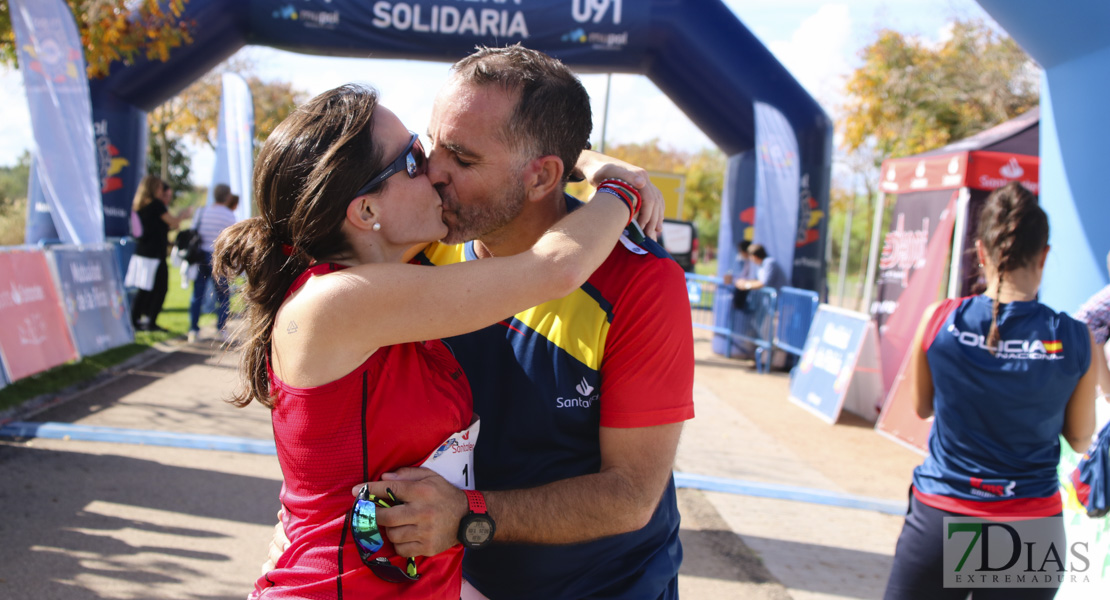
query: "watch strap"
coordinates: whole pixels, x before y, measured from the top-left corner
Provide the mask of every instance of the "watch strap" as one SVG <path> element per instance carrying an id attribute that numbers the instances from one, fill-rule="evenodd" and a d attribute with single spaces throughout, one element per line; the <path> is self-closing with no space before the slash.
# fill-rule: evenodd
<path id="1" fill-rule="evenodd" d="M 487 514 L 487 507 L 485 501 L 484 496 L 481 492 L 474 490 L 463 490 L 467 497 L 469 510 L 473 513 L 480 514 Z"/>

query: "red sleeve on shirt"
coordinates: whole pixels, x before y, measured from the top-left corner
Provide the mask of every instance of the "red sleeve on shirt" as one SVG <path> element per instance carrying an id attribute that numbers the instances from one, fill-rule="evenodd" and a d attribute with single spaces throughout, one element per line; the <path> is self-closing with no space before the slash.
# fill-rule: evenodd
<path id="1" fill-rule="evenodd" d="M 607 337 L 601 366 L 600 425 L 604 427 L 633 428 L 680 422 L 694 417 L 692 390 L 694 374 L 693 341 L 690 307 L 682 271 L 673 260 L 648 255 L 639 257 L 619 246 L 599 272 L 603 277 L 590 279 L 606 298 L 613 299 L 613 317 Z"/>
<path id="2" fill-rule="evenodd" d="M 966 298 L 958 299 L 946 299 L 941 302 L 933 313 L 926 327 L 922 341 L 922 347 L 923 351 L 927 351 L 945 323 L 949 314 L 961 305 Z"/>

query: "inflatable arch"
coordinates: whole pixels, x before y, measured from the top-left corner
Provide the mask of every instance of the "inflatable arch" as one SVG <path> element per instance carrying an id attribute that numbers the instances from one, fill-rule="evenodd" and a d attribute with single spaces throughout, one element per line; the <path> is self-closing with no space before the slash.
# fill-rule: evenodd
<path id="1" fill-rule="evenodd" d="M 1065 8 L 1036 0 L 976 0 L 1001 25 L 1042 68 L 1040 155 L 1040 202 L 1048 214 L 1051 226 L 1050 251 L 1041 290 L 1042 301 L 1053 307 L 1073 314 L 1084 301 L 1110 282 L 1106 257 L 1110 249 L 1107 227 L 1110 222 L 1110 204 L 1107 200 L 1105 140 L 1110 139 L 1110 119 L 1106 118 L 1105 100 L 1110 90 L 1110 4 L 1103 0 L 1074 0 Z"/>
<path id="2" fill-rule="evenodd" d="M 728 155 L 720 241 L 722 270 L 728 266 L 741 212 L 751 215 L 756 190 L 756 105 L 771 107 L 789 127 L 776 127 L 795 136 L 785 145 L 798 151 L 775 152 L 762 137 L 762 152 L 794 170 L 801 187 L 772 200 L 800 218 L 790 218 L 785 235 L 799 239 L 794 258 L 793 282 L 798 288 L 824 289 L 826 221 L 832 150 L 832 124 L 822 109 L 720 0 L 375 0 L 190 0 L 183 17 L 194 24 L 194 43 L 174 50 L 167 62 L 141 61 L 132 66 L 117 65 L 109 77 L 91 82 L 94 121 L 99 147 L 108 149 L 101 166 L 106 235 L 127 235 L 130 202 L 143 171 L 146 139 L 145 113 L 173 96 L 248 43 L 316 54 L 453 61 L 469 53 L 477 44 L 500 45 L 518 42 L 557 57 L 580 72 L 617 72 L 645 74 Z"/>

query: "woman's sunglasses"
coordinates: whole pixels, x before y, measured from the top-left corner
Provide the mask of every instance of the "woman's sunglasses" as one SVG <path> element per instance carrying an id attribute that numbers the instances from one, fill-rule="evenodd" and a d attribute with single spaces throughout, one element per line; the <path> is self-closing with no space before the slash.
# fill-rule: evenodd
<path id="1" fill-rule="evenodd" d="M 350 530 L 361 560 L 377 576 L 386 582 L 399 583 L 415 581 L 419 578 L 414 558 L 408 558 L 404 569 L 393 564 L 385 557 L 372 558 L 374 554 L 385 545 L 376 521 L 376 508 L 379 506 L 387 508 L 403 504 L 387 488 L 388 500 L 369 494 L 368 487 L 363 486 L 349 516 Z"/>
<path id="2" fill-rule="evenodd" d="M 415 178 L 427 171 L 427 161 L 424 150 L 419 140 L 418 134 L 410 132 L 411 138 L 408 144 L 399 156 L 357 191 L 353 197 L 357 197 L 370 192 L 391 176 L 402 171 L 406 172 L 410 178 Z"/>

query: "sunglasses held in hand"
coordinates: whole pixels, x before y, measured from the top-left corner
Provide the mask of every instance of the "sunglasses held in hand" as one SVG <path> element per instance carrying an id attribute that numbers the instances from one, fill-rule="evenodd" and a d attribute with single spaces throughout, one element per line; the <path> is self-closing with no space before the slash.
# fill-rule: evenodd
<path id="1" fill-rule="evenodd" d="M 416 582 L 419 578 L 414 558 L 408 558 L 404 569 L 393 564 L 385 557 L 374 558 L 373 555 L 384 546 L 384 541 L 377 524 L 376 511 L 378 506 L 387 508 L 403 504 L 387 489 L 389 499 L 379 498 L 369 493 L 368 486 L 363 486 L 349 516 L 350 530 L 361 560 L 376 576 L 385 581 L 393 583 Z"/>

